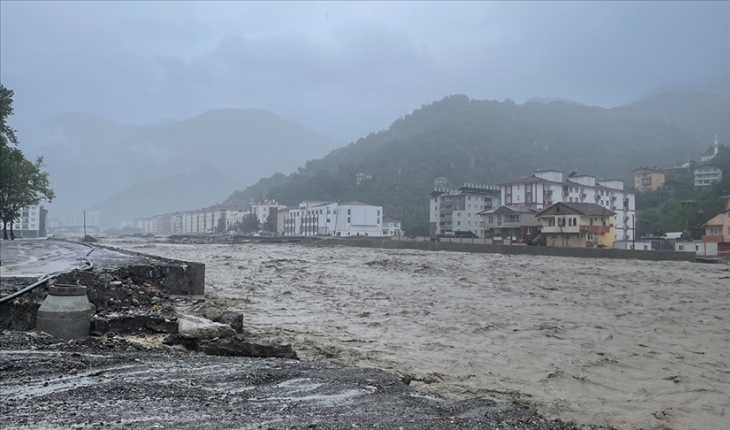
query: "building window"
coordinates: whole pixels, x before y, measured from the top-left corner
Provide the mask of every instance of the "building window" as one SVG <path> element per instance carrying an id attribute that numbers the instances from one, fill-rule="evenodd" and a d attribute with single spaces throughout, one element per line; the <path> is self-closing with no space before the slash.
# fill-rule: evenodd
<path id="1" fill-rule="evenodd" d="M 347 223 L 351 223 L 351 218 L 349 217 L 347 217 Z"/>
<path id="2" fill-rule="evenodd" d="M 460 221 L 457 221 L 457 225 L 461 226 L 460 225 Z"/>
<path id="3" fill-rule="evenodd" d="M 488 217 L 488 221 L 490 224 L 494 222 L 494 218 L 493 215 L 491 215 Z"/>
<path id="4" fill-rule="evenodd" d="M 682 245 L 678 245 L 678 250 L 680 251 L 684 251 L 684 246 Z"/>

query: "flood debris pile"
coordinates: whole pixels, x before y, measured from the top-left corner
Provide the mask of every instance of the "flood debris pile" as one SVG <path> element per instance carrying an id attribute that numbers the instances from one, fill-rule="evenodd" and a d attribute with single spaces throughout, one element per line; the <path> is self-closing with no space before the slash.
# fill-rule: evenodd
<path id="1" fill-rule="evenodd" d="M 250 342 L 243 330 L 243 313 L 227 309 L 210 298 L 170 294 L 165 284 L 164 268 L 157 266 L 131 266 L 118 269 L 108 269 L 95 272 L 75 271 L 62 275 L 51 281 L 49 285 L 82 285 L 88 287 L 88 298 L 93 307 L 90 322 L 90 336 L 111 342 L 118 337 L 141 340 L 146 344 L 173 347 L 194 352 L 201 352 L 212 355 L 298 358 L 290 345 L 272 345 Z M 29 293 L 1 306 L 0 329 L 23 331 L 35 330 L 37 312 L 47 293 L 47 287 L 40 287 Z M 36 280 L 22 278 L 5 278 L 0 285 L 0 293 L 3 295 L 13 293 Z"/>

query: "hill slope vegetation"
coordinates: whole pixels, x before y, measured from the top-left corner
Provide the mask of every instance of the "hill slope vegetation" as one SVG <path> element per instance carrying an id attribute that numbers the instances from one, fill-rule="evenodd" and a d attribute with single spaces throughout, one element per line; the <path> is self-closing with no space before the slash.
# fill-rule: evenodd
<path id="1" fill-rule="evenodd" d="M 450 96 L 416 110 L 411 114 L 398 119 L 386 130 L 371 134 L 345 147 L 334 150 L 322 159 L 309 161 L 293 175 L 276 174 L 230 196 L 226 203 L 236 204 L 265 196 L 290 205 L 306 199 L 335 201 L 358 200 L 384 206 L 386 215 L 401 218 L 409 234 L 427 232 L 428 215 L 427 198 L 436 177 L 446 177 L 454 186 L 469 182 L 498 183 L 528 175 L 536 169 L 559 169 L 568 172 L 575 170 L 602 178 L 630 179 L 630 170 L 642 165 L 673 166 L 692 157 L 696 157 L 710 145 L 709 137 L 726 124 L 722 119 L 730 118 L 730 102 L 716 97 L 691 94 L 660 95 L 658 100 L 646 100 L 621 108 L 608 109 L 556 102 L 547 104 L 530 102 L 518 105 L 510 101 L 473 100 L 463 95 Z M 713 116 L 705 123 L 676 121 L 683 111 L 713 111 Z M 360 172 L 372 177 L 357 185 L 356 176 Z M 671 103 L 686 105 L 667 108 L 661 97 L 669 97 Z"/>

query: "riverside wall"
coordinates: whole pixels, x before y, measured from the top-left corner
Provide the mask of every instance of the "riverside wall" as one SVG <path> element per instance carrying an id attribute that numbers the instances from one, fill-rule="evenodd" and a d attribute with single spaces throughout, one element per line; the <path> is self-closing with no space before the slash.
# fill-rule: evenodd
<path id="1" fill-rule="evenodd" d="M 379 238 L 357 239 L 348 238 L 341 240 L 328 240 L 323 242 L 329 245 L 335 245 L 390 249 L 409 249 L 429 251 L 443 251 L 481 253 L 492 253 L 512 255 L 556 256 L 563 257 L 621 259 L 632 259 L 654 261 L 681 261 L 696 262 L 696 257 L 694 253 L 667 251 L 626 250 L 610 248 L 573 248 L 515 245 L 504 245 L 473 243 L 443 242 L 436 242 L 409 240 L 392 240 L 388 238 Z"/>

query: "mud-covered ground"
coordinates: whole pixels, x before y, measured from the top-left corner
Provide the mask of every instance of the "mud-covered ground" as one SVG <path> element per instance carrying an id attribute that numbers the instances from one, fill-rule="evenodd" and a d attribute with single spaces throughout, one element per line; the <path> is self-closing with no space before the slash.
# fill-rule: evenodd
<path id="1" fill-rule="evenodd" d="M 171 348 L 150 348 L 120 340 L 94 337 L 64 342 L 47 337 L 3 330 L 0 334 L 0 411 L 3 429 L 112 428 L 217 429 L 346 429 L 359 428 L 404 429 L 503 429 L 562 430 L 577 429 L 574 425 L 544 419 L 527 407 L 477 400 L 456 402 L 417 393 L 395 376 L 375 369 L 351 368 L 330 364 L 281 359 L 256 359 L 237 357 L 220 357 L 178 352 Z"/>
<path id="2" fill-rule="evenodd" d="M 623 429 L 727 429 L 730 418 L 730 273 L 728 266 L 690 263 L 514 256 L 287 245 L 175 245 L 158 242 L 114 243 L 136 251 L 206 263 L 206 292 L 227 300 L 228 306 L 243 310 L 247 328 L 276 343 L 291 343 L 300 358 L 364 367 L 374 367 L 407 377 L 420 392 L 440 394 L 454 399 L 496 399 L 526 402 L 548 417 Z"/>

